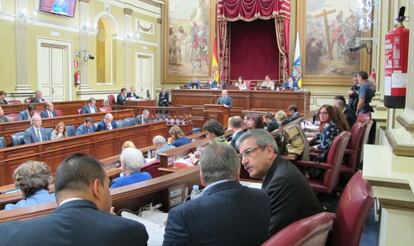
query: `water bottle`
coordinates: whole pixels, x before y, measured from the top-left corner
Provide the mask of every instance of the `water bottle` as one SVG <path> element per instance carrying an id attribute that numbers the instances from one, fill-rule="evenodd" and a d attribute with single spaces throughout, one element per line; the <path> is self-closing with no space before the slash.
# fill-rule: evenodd
<path id="1" fill-rule="evenodd" d="M 193 185 L 192 190 L 190 196 L 191 200 L 193 200 L 199 197 L 201 192 L 200 191 L 199 186 L 197 185 Z"/>

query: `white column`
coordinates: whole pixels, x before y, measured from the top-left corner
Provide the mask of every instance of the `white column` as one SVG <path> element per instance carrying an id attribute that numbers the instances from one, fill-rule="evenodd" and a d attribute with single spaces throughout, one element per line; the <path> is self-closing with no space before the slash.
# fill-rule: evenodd
<path id="1" fill-rule="evenodd" d="M 89 91 L 91 90 L 89 82 L 88 71 L 88 61 L 84 62 L 84 56 L 88 54 L 89 30 L 90 32 L 91 24 L 89 18 L 89 0 L 80 0 L 80 5 L 79 9 L 80 13 L 80 53 L 79 62 L 80 78 L 80 82 L 79 91 Z"/>
<path id="2" fill-rule="evenodd" d="M 132 19 L 132 15 L 133 11 L 132 9 L 124 8 L 124 88 L 128 88 L 132 85 L 134 85 L 133 80 L 133 69 L 132 71 L 133 60 L 131 60 L 132 51 L 130 41 L 136 37 L 133 37 L 134 33 L 134 29 Z"/>
<path id="3" fill-rule="evenodd" d="M 26 19 L 28 16 L 28 0 L 16 0 L 16 61 L 16 82 L 15 93 L 31 93 L 32 91 L 29 85 L 28 74 L 28 57 L 27 48 L 28 50 L 27 43 L 27 26 Z"/>

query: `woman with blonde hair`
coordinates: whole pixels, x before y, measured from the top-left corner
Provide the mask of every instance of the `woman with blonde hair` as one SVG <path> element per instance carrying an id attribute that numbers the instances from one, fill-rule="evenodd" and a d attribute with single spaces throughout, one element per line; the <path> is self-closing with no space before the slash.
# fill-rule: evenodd
<path id="1" fill-rule="evenodd" d="M 68 137 L 66 130 L 65 123 L 63 122 L 59 122 L 56 126 L 54 130 L 52 131 L 51 138 L 49 139 L 54 140 L 58 140 L 63 139 Z"/>
<path id="2" fill-rule="evenodd" d="M 121 149 L 124 150 L 126 148 L 136 148 L 135 144 L 131 141 L 127 140 L 129 141 L 125 141 L 123 144 Z"/>
<path id="3" fill-rule="evenodd" d="M 171 127 L 169 131 L 169 133 L 172 139 L 171 140 L 171 144 L 176 147 L 177 147 L 190 143 L 191 141 L 189 138 L 185 137 L 185 135 L 181 128 L 179 126 L 175 125 L 176 126 Z"/>
<path id="4" fill-rule="evenodd" d="M 282 111 L 284 110 L 279 110 L 275 115 L 276 120 L 279 125 L 280 128 L 282 126 L 287 123 L 286 122 L 287 118 L 288 118 L 286 112 Z"/>

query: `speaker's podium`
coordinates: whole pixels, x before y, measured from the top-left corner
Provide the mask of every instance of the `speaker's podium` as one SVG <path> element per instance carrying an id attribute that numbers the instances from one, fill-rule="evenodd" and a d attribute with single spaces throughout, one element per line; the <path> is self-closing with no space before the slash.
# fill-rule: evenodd
<path id="1" fill-rule="evenodd" d="M 230 109 L 222 105 L 214 104 L 205 104 L 204 107 L 204 122 L 210 119 L 215 119 L 219 122 L 225 127 L 223 128 L 227 128 L 228 119 L 229 117 L 229 113 Z"/>

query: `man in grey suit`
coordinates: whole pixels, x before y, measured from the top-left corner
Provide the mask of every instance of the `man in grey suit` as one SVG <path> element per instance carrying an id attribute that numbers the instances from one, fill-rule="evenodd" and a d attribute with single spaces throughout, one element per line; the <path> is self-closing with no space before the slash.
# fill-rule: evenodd
<path id="1" fill-rule="evenodd" d="M 58 167 L 55 178 L 55 192 L 58 208 L 49 215 L 29 220 L 16 221 L 0 224 L 0 231 L 1 245 L 40 245 L 44 246 L 77 245 L 97 245 L 102 246 L 125 245 L 147 245 L 148 235 L 144 226 L 136 221 L 126 219 L 110 214 L 112 203 L 109 187 L 110 182 L 100 162 L 95 159 L 84 154 L 75 154 L 65 159 Z"/>
<path id="2" fill-rule="evenodd" d="M 153 138 L 153 143 L 156 147 L 156 153 L 155 153 L 157 161 L 158 160 L 160 160 L 160 158 L 159 154 L 163 153 L 171 149 L 175 148 L 175 146 L 168 144 L 166 140 L 163 136 L 159 135 L 158 135 Z"/>
<path id="3" fill-rule="evenodd" d="M 50 102 L 46 102 L 45 105 L 45 110 L 40 113 L 41 118 L 52 118 L 57 117 L 57 114 L 55 110 L 54 112 L 54 105 Z"/>
<path id="4" fill-rule="evenodd" d="M 90 99 L 89 97 L 88 104 L 84 106 L 81 110 L 81 114 L 84 114 L 95 113 L 99 112 L 96 106 L 96 101 L 92 96 Z"/>
<path id="5" fill-rule="evenodd" d="M 202 151 L 200 162 L 200 179 L 203 186 L 206 186 L 199 197 L 176 207 L 170 210 L 168 217 L 164 238 L 163 246 L 170 245 L 260 245 L 266 240 L 270 214 L 270 202 L 269 198 L 265 192 L 259 189 L 254 189 L 242 186 L 239 182 L 240 161 L 237 154 L 233 148 L 227 144 L 223 143 L 213 143 L 204 148 Z"/>
<path id="6" fill-rule="evenodd" d="M 220 97 L 219 98 L 217 103 L 221 105 L 222 105 L 227 108 L 231 108 L 232 106 L 232 99 L 229 95 L 228 97 L 228 92 L 227 90 L 223 90 L 222 92 L 222 96 Z"/>
<path id="7" fill-rule="evenodd" d="M 269 230 L 270 236 L 292 223 L 303 218 L 322 212 L 321 207 L 305 176 L 289 161 L 284 159 L 277 151 L 277 146 L 273 137 L 265 129 L 257 129 L 248 131 L 239 138 L 240 147 L 239 150 L 242 157 L 242 164 L 251 177 L 263 179 L 262 189 L 268 193 L 271 201 L 271 217 Z"/>
<path id="8" fill-rule="evenodd" d="M 41 142 L 49 140 L 49 136 L 47 134 L 45 129 L 41 127 L 42 123 L 42 118 L 37 114 L 36 114 L 32 117 L 31 122 L 32 126 L 25 130 L 24 135 L 24 140 L 25 144 L 27 144 Z"/>

